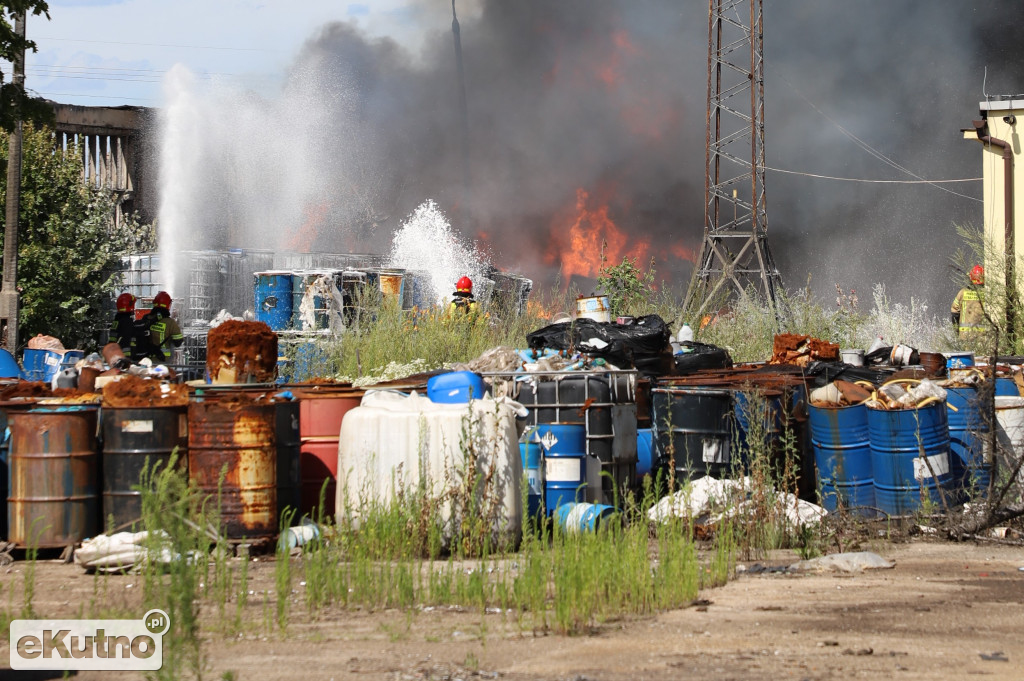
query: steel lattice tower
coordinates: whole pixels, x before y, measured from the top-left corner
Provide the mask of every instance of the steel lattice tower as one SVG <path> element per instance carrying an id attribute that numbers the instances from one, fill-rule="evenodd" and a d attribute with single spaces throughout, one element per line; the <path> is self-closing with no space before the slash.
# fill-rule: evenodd
<path id="1" fill-rule="evenodd" d="M 704 313 L 715 300 L 721 301 L 722 288 L 746 297 L 748 287 L 755 289 L 774 307 L 781 280 L 768 246 L 764 175 L 764 95 L 762 25 L 762 0 L 709 0 L 708 78 L 706 132 L 705 216 L 702 251 L 686 297 L 686 309 Z"/>

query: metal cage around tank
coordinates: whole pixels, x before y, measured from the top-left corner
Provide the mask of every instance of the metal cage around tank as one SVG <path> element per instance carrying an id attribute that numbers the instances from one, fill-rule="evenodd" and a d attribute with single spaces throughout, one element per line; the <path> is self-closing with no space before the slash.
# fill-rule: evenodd
<path id="1" fill-rule="evenodd" d="M 509 395 L 529 409 L 527 425 L 552 424 L 584 425 L 587 461 L 597 463 L 593 470 L 587 469 L 587 501 L 593 503 L 614 504 L 621 500 L 621 492 L 635 486 L 637 455 L 636 384 L 638 373 L 634 370 L 609 370 L 602 372 L 580 371 L 561 371 L 518 373 L 482 372 L 481 376 L 492 381 L 508 381 L 510 386 Z"/>

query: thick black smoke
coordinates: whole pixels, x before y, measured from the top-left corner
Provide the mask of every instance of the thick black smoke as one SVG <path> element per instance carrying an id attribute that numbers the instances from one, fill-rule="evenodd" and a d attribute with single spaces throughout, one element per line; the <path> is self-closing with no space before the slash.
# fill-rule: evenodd
<path id="1" fill-rule="evenodd" d="M 485 0 L 459 9 L 469 120 L 468 187 L 463 182 L 462 134 L 449 5 L 418 6 L 427 36 L 418 54 L 390 40 L 369 38 L 345 23 L 327 25 L 306 44 L 294 67 L 295 74 L 315 72 L 321 88 L 344 87 L 337 133 L 325 137 L 325 158 L 341 158 L 337 183 L 328 167 L 323 180 L 332 187 L 329 216 L 358 227 L 356 243 L 341 244 L 323 230 L 316 247 L 383 249 L 400 220 L 425 199 L 434 197 L 468 239 L 485 233 L 496 263 L 550 281 L 558 270 L 548 252 L 567 247 L 551 226 L 573 212 L 578 187 L 609 204 L 611 218 L 635 242 L 649 240 L 661 275 L 683 287 L 693 265 L 672 254 L 673 245 L 699 251 L 703 225 L 707 44 L 707 4 L 672 0 Z M 1016 0 L 976 3 L 937 3 L 932 0 L 864 0 L 854 3 L 822 3 L 812 0 L 764 0 L 764 33 L 768 227 L 771 247 L 787 288 L 802 286 L 810 276 L 814 290 L 828 294 L 836 283 L 864 294 L 878 281 L 897 299 L 916 298 L 943 307 L 954 291 L 948 257 L 959 245 L 954 224 L 982 225 L 981 183 L 942 185 L 846 182 L 813 178 L 806 174 L 878 180 L 915 180 L 876 157 L 879 153 L 924 179 L 980 177 L 981 147 L 963 140 L 959 131 L 977 117 L 985 66 L 988 94 L 1018 93 L 1024 47 L 1012 26 Z"/>

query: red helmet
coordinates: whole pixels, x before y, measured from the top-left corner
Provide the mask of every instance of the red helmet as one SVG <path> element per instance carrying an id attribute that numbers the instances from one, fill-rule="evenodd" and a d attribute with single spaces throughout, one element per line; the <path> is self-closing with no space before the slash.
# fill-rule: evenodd
<path id="1" fill-rule="evenodd" d="M 170 308 L 172 300 L 169 294 L 165 291 L 160 291 L 153 297 L 153 307 L 162 307 L 168 309 Z"/>
<path id="2" fill-rule="evenodd" d="M 117 299 L 117 303 L 116 303 L 118 312 L 132 312 L 134 309 L 136 301 L 136 297 L 132 294 L 124 291 Z"/>
<path id="3" fill-rule="evenodd" d="M 464 292 L 471 293 L 473 284 L 469 277 L 463 276 L 457 281 L 456 286 L 456 290 L 460 292 Z"/>
<path id="4" fill-rule="evenodd" d="M 984 268 L 980 265 L 975 265 L 970 272 L 969 276 L 972 283 L 976 285 L 984 285 Z"/>

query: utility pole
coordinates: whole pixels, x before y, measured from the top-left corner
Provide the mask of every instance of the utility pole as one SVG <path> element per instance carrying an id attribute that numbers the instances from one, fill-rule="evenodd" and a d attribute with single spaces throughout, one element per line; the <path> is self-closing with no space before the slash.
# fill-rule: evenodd
<path id="1" fill-rule="evenodd" d="M 746 297 L 748 287 L 757 290 L 774 309 L 781 280 L 768 246 L 764 169 L 764 75 L 762 33 L 762 0 L 709 0 L 708 67 L 706 134 L 705 219 L 702 251 L 686 296 L 686 309 L 702 314 L 729 293 Z"/>
<path id="2" fill-rule="evenodd" d="M 460 26 L 456 15 L 455 0 L 452 0 L 452 8 L 453 16 L 452 27 L 457 74 L 461 123 L 462 168 L 463 176 L 463 201 L 467 200 L 470 182 L 469 163 L 469 134 L 468 111 L 461 40 Z"/>
<path id="3" fill-rule="evenodd" d="M 7 177 L 6 215 L 2 288 L 0 288 L 0 325 L 6 338 L 6 347 L 12 354 L 16 353 L 18 342 L 18 329 L 19 297 L 17 285 L 18 236 L 22 163 L 22 146 L 23 124 L 21 118 L 21 108 L 25 77 L 25 54 L 22 48 L 15 57 L 13 65 L 13 83 L 15 87 L 15 106 L 17 117 L 14 128 L 9 137 L 9 145 Z M 23 41 L 25 37 L 26 12 L 22 10 L 15 16 L 15 33 Z"/>

